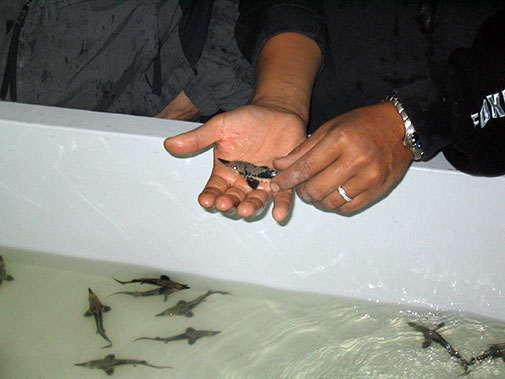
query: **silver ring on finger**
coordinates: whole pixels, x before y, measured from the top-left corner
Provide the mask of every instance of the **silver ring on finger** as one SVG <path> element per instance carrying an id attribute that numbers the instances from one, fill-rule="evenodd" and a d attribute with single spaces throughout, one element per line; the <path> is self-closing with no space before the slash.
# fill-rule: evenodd
<path id="1" fill-rule="evenodd" d="M 350 203 L 353 199 L 350 197 L 348 195 L 345 190 L 342 186 L 339 186 L 337 190 L 340 195 L 345 201 L 346 203 Z"/>

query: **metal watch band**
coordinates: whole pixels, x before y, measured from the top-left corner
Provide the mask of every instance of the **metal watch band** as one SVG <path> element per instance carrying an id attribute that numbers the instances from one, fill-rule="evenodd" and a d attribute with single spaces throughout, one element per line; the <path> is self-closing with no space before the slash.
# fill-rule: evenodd
<path id="1" fill-rule="evenodd" d="M 390 95 L 385 98 L 385 100 L 390 102 L 394 105 L 402 119 L 404 124 L 405 130 L 405 135 L 403 143 L 404 146 L 414 154 L 413 160 L 420 160 L 423 156 L 424 152 L 418 135 L 404 108 L 396 95 Z"/>

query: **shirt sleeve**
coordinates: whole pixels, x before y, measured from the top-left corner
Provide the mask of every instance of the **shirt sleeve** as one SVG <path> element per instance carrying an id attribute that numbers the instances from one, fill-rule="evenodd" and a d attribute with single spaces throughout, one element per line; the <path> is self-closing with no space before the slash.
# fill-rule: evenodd
<path id="1" fill-rule="evenodd" d="M 475 175 L 494 176 L 505 174 L 505 38 L 505 8 L 487 20 L 479 30 L 472 46 L 468 48 L 461 48 L 451 53 L 448 62 L 432 64 L 429 69 L 429 78 L 409 85 L 396 91 L 419 136 L 425 152 L 425 160 L 431 159 L 441 149 L 449 161 L 459 170 Z"/>
<path id="2" fill-rule="evenodd" d="M 297 32 L 312 38 L 320 47 L 324 57 L 327 47 L 327 34 L 324 22 L 322 1 L 317 0 L 241 0 L 239 9 L 240 13 L 235 29 L 237 42 L 242 53 L 254 66 L 259 52 L 268 39 L 283 32 Z"/>

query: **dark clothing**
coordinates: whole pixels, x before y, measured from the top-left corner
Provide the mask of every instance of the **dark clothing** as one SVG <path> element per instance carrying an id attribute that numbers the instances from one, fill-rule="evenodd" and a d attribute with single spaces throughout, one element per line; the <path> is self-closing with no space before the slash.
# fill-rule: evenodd
<path id="1" fill-rule="evenodd" d="M 323 9 L 328 36 L 328 50 L 325 55 L 324 68 L 316 80 L 312 98 L 309 134 L 323 123 L 349 110 L 379 102 L 391 93 L 396 92 L 418 132 L 425 151 L 424 159 L 431 159 L 440 149 L 456 168 L 477 175 L 505 175 L 505 59 L 505 19 L 502 1 L 374 1 L 366 2 L 325 0 L 322 8 L 318 1 L 284 1 L 283 7 L 292 7 L 292 13 L 301 12 L 313 15 L 300 22 L 297 17 L 283 18 L 288 12 L 275 12 L 279 4 L 241 13 L 237 27 L 237 41 L 245 56 L 252 61 L 267 37 L 289 29 L 303 28 L 307 35 L 316 34 L 315 39 L 325 39 L 324 31 L 317 31 L 318 13 Z M 482 28 L 485 21 L 494 15 Z"/>
<path id="2" fill-rule="evenodd" d="M 234 28 L 238 12 L 238 2 L 233 0 L 53 0 L 32 0 L 21 28 L 11 27 L 6 37 L 0 36 L 0 81 L 11 87 L 3 94 L 5 99 L 27 103 L 149 116 L 157 114 L 183 90 L 204 116 L 210 116 L 221 110 L 231 110 L 250 101 L 254 91 L 252 67 L 241 54 L 234 40 Z"/>

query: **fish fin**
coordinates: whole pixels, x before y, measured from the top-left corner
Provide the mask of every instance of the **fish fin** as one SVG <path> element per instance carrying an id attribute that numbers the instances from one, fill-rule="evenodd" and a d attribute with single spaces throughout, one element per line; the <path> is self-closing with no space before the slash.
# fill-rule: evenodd
<path id="1" fill-rule="evenodd" d="M 10 275 L 7 275 L 6 279 L 7 281 L 11 281 L 15 279 Z"/>
<path id="2" fill-rule="evenodd" d="M 160 279 L 165 280 L 170 280 L 170 278 L 166 275 L 162 275 L 161 274 Z"/>
<path id="3" fill-rule="evenodd" d="M 191 327 L 189 327 L 186 329 L 186 333 L 195 331 L 195 329 Z"/>
<path id="4" fill-rule="evenodd" d="M 190 311 L 186 313 L 185 316 L 188 317 L 193 317 L 194 315 L 192 311 Z"/>
<path id="5" fill-rule="evenodd" d="M 114 373 L 114 368 L 110 368 L 106 370 L 105 369 L 106 374 L 110 376 Z"/>
<path id="6" fill-rule="evenodd" d="M 88 310 L 84 313 L 84 317 L 88 317 L 92 316 L 92 312 L 89 310 Z"/>
<path id="7" fill-rule="evenodd" d="M 431 341 L 425 341 L 424 343 L 423 341 L 422 348 L 426 348 L 430 346 L 431 346 L 432 342 L 431 344 Z"/>
<path id="8" fill-rule="evenodd" d="M 190 338 L 189 340 L 188 338 L 188 343 L 189 345 L 193 345 L 197 340 L 196 338 Z"/>
<path id="9" fill-rule="evenodd" d="M 248 175 L 247 177 L 246 175 L 246 180 L 249 186 L 253 189 L 257 189 L 258 185 L 259 185 L 259 181 Z"/>
<path id="10" fill-rule="evenodd" d="M 227 165 L 231 162 L 230 161 L 219 158 L 218 159 L 219 161 L 224 164 Z"/>
<path id="11" fill-rule="evenodd" d="M 115 359 L 115 354 L 112 353 L 107 355 L 106 354 L 105 359 Z"/>
<path id="12" fill-rule="evenodd" d="M 185 300 L 181 300 L 177 302 L 177 305 L 185 305 L 187 302 Z"/>
<path id="13" fill-rule="evenodd" d="M 107 312 L 111 310 L 111 307 L 109 306 L 104 305 L 102 310 L 103 312 Z"/>
<path id="14" fill-rule="evenodd" d="M 101 347 L 101 349 L 110 348 L 112 347 L 112 343 L 109 343 L 108 345 Z"/>

